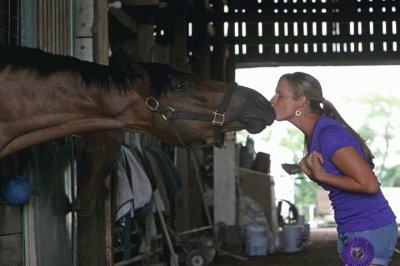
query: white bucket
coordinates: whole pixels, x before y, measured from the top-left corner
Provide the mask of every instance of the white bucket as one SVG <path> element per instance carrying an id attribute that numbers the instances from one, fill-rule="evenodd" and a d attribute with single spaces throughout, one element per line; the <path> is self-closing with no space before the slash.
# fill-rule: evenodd
<path id="1" fill-rule="evenodd" d="M 284 225 L 283 230 L 284 252 L 295 252 L 300 251 L 303 247 L 303 243 L 302 236 L 304 228 L 304 225 L 298 225 L 295 224 L 291 225 Z"/>
<path id="2" fill-rule="evenodd" d="M 266 236 L 266 231 L 264 227 L 258 226 L 259 227 L 253 226 L 251 226 L 246 228 L 246 242 L 245 246 L 246 252 L 248 256 L 263 256 L 267 255 L 268 244 L 268 240 Z"/>

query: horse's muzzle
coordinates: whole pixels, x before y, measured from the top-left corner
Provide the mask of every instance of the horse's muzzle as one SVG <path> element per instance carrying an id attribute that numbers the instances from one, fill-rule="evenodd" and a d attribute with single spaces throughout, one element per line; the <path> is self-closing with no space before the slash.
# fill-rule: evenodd
<path id="1" fill-rule="evenodd" d="M 265 97 L 258 93 L 257 93 L 250 97 L 247 101 L 247 108 L 243 108 L 242 116 L 240 120 L 244 125 L 244 127 L 249 133 L 254 134 L 258 133 L 265 129 L 266 127 L 271 125 L 274 121 L 276 116 L 275 112 L 271 104 Z"/>
<path id="2" fill-rule="evenodd" d="M 271 120 L 271 125 L 273 121 L 274 120 L 276 115 L 271 103 L 266 99 L 263 97 L 257 97 L 255 100 L 256 106 L 260 108 L 266 112 L 270 113 L 268 114 L 273 114 L 274 119 L 272 121 Z"/>

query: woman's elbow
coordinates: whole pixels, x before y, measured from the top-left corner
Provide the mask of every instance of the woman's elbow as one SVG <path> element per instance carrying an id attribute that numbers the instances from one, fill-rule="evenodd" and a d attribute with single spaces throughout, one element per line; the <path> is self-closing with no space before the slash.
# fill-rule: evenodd
<path id="1" fill-rule="evenodd" d="M 369 184 L 365 186 L 364 187 L 364 193 L 369 194 L 375 194 L 379 192 L 380 188 L 380 187 L 379 183 L 372 183 L 370 184 Z"/>

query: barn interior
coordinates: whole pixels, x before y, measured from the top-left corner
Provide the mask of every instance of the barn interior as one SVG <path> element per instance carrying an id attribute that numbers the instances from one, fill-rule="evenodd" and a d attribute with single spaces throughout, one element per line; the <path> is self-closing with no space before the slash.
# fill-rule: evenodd
<path id="1" fill-rule="evenodd" d="M 123 144 L 132 150 L 141 151 L 146 147 L 158 166 L 165 186 L 169 193 L 164 197 L 153 195 L 157 199 L 150 209 L 134 209 L 135 215 L 118 217 L 116 173 L 115 169 L 104 182 L 94 203 L 83 212 L 76 211 L 77 188 L 79 183 L 76 150 L 76 136 L 71 136 L 36 145 L 0 160 L 0 180 L 2 184 L 18 175 L 28 176 L 32 192 L 24 204 L 12 204 L 0 196 L 0 265 L 85 265 L 194 265 L 339 265 L 336 252 L 336 236 L 334 228 L 312 228 L 291 202 L 277 202 L 274 185 L 274 173 L 270 171 L 268 154 L 243 154 L 245 147 L 237 142 L 236 133 L 225 133 L 224 149 L 208 145 L 192 150 L 169 145 L 148 134 L 124 131 Z M 107 65 L 110 54 L 120 49 L 139 62 L 167 64 L 176 69 L 227 82 L 235 81 L 235 70 L 239 68 L 297 66 L 399 65 L 400 19 L 400 0 L 141 0 L 122 0 L 118 1 L 96 0 L 0 0 L 0 44 L 34 47 L 56 54 L 69 55 L 85 60 Z M 243 219 L 261 219 L 264 248 L 262 253 L 252 253 L 246 240 L 246 229 L 241 226 Z M 286 225 L 290 230 L 286 246 L 282 240 L 282 231 Z M 297 173 L 296 164 L 286 165 L 288 174 Z M 396 251 L 391 265 L 400 265 L 400 256 Z M 258 237 L 260 226 L 248 228 Z M 282 214 L 281 207 L 288 209 Z"/>

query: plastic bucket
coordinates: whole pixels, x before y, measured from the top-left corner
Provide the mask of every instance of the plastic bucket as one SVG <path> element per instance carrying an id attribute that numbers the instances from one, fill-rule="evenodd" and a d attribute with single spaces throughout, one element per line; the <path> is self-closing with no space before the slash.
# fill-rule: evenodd
<path id="1" fill-rule="evenodd" d="M 246 254 L 249 256 L 263 256 L 267 255 L 268 245 L 268 240 L 266 236 L 266 231 L 264 227 L 255 227 L 251 226 L 247 228 L 246 229 L 246 245 L 245 243 Z"/>
<path id="2" fill-rule="evenodd" d="M 284 225 L 283 230 L 284 252 L 289 252 L 287 253 L 300 251 L 303 247 L 303 243 L 302 236 L 304 228 L 304 226 L 303 225 L 299 225 L 293 224 L 295 225 Z"/>

